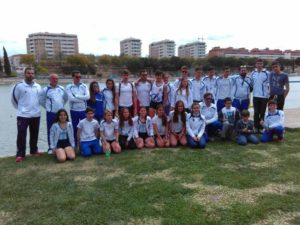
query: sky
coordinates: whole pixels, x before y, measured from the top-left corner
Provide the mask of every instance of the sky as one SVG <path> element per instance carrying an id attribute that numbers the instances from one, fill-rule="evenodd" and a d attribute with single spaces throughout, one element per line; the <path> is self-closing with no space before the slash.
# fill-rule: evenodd
<path id="1" fill-rule="evenodd" d="M 207 52 L 215 46 L 226 47 L 266 48 L 283 50 L 290 49 L 300 49 L 300 33 L 298 26 L 300 11 L 300 1 L 294 0 L 195 0 L 179 0 L 175 1 L 159 0 L 88 0 L 82 1 L 50 0 L 12 0 L 8 1 L 2 0 L 1 5 L 1 18 L 0 47 L 5 46 L 9 56 L 16 54 L 26 54 L 26 39 L 30 33 L 43 32 L 77 34 L 79 43 L 79 53 L 99 55 L 107 54 L 114 55 L 120 55 L 120 41 L 129 37 L 139 38 L 142 42 L 142 56 L 148 56 L 149 52 L 148 47 L 151 42 L 167 39 L 174 40 L 176 44 L 176 56 L 178 46 L 186 43 L 203 39 L 207 45 Z M 0 49 L 0 57 L 4 53 Z"/>

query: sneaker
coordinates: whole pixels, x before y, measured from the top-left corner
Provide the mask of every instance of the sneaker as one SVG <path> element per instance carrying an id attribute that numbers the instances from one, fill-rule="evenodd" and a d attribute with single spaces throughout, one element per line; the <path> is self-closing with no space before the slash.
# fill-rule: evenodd
<path id="1" fill-rule="evenodd" d="M 19 163 L 17 162 L 22 162 L 24 159 L 25 158 L 21 156 L 17 156 L 19 157 L 16 157 L 16 162 Z"/>
<path id="2" fill-rule="evenodd" d="M 52 149 L 48 149 L 47 153 L 50 155 L 54 154 L 53 153 Z"/>
<path id="3" fill-rule="evenodd" d="M 38 152 L 38 151 L 34 153 L 29 153 L 32 155 L 36 156 L 40 156 L 44 154 L 44 152 Z"/>

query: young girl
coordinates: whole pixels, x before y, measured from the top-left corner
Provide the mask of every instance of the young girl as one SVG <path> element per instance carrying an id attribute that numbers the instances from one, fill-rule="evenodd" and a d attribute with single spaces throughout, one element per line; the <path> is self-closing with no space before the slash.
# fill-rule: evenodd
<path id="1" fill-rule="evenodd" d="M 104 107 L 104 97 L 103 93 L 100 92 L 100 90 L 98 82 L 94 81 L 92 82 L 91 82 L 89 87 L 90 93 L 90 98 L 87 102 L 87 105 L 93 109 L 94 111 L 94 118 L 99 122 L 103 119 Z"/>
<path id="2" fill-rule="evenodd" d="M 115 88 L 115 84 L 113 79 L 107 79 L 106 82 L 106 89 L 105 87 L 102 91 L 103 97 L 104 95 L 105 105 L 105 110 L 109 110 L 113 112 L 113 118 L 115 115 L 116 103 Z"/>
<path id="3" fill-rule="evenodd" d="M 277 110 L 277 102 L 274 100 L 270 100 L 268 103 L 268 112 L 265 116 L 264 121 L 261 121 L 261 124 L 265 129 L 262 135 L 261 140 L 263 142 L 268 142 L 273 140 L 273 135 L 276 134 L 277 136 L 277 141 L 281 142 L 282 140 L 283 142 L 284 124 L 284 112 L 281 110 Z"/>
<path id="4" fill-rule="evenodd" d="M 186 133 L 186 113 L 184 109 L 184 105 L 182 101 L 180 100 L 178 101 L 177 101 L 175 106 L 175 110 L 170 112 L 169 119 L 170 139 L 170 144 L 172 147 L 176 147 L 178 142 L 182 145 L 186 145 L 187 144 Z"/>
<path id="5" fill-rule="evenodd" d="M 153 127 L 151 118 L 148 115 L 147 117 L 147 112 L 146 107 L 140 107 L 139 113 L 140 114 L 133 119 L 134 125 L 134 137 L 136 138 L 136 142 L 138 149 L 142 149 L 144 146 L 148 148 L 154 148 L 155 146 L 155 142 L 153 136 Z"/>
<path id="6" fill-rule="evenodd" d="M 156 142 L 158 147 L 169 147 L 169 143 L 168 126 L 167 117 L 164 111 L 164 107 L 161 103 L 157 108 L 157 115 L 153 118 L 152 123 L 153 121 L 153 127 L 154 131 L 155 139 Z"/>
<path id="7" fill-rule="evenodd" d="M 120 153 L 121 152 L 121 148 L 118 141 L 119 136 L 118 127 L 118 123 L 114 118 L 113 120 L 113 115 L 112 111 L 108 110 L 106 110 L 104 114 L 104 120 L 101 121 L 100 126 L 100 135 L 102 142 L 103 151 L 106 153 L 107 151 L 111 151 L 111 150 L 116 153 Z"/>
<path id="8" fill-rule="evenodd" d="M 193 102 L 193 98 L 192 93 L 190 88 L 189 90 L 188 80 L 185 78 L 181 80 L 179 87 L 174 93 L 172 96 L 171 108 L 173 111 L 176 103 L 176 102 L 180 100 L 183 101 L 185 110 L 186 112 L 190 112 L 190 109 Z"/>
<path id="9" fill-rule="evenodd" d="M 56 123 L 55 123 L 51 126 L 50 133 L 50 147 L 53 152 L 56 156 L 58 161 L 62 162 L 66 161 L 66 159 L 74 160 L 75 158 L 75 150 L 74 152 L 75 144 L 73 132 L 73 127 L 71 122 L 69 122 L 69 118 L 66 110 L 65 109 L 61 109 L 57 112 L 56 119 Z"/>
<path id="10" fill-rule="evenodd" d="M 127 109 L 126 107 L 121 109 L 119 121 L 119 142 L 122 149 L 135 149 L 137 146 L 134 139 L 133 138 L 134 130 L 134 126 L 133 121 L 128 108 Z"/>
<path id="11" fill-rule="evenodd" d="M 186 124 L 187 136 L 188 145 L 192 148 L 197 148 L 197 147 L 201 148 L 205 148 L 206 144 L 206 138 L 204 133 L 205 129 L 205 120 L 200 113 L 200 105 L 197 103 L 193 103 L 192 106 L 192 111 L 191 113 L 187 115 L 187 120 Z"/>

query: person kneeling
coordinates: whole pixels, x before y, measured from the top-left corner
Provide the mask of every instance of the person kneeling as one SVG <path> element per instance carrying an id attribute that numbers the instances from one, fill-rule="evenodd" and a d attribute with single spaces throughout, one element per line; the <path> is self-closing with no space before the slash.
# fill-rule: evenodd
<path id="1" fill-rule="evenodd" d="M 50 148 L 53 152 L 59 162 L 65 162 L 67 159 L 74 160 L 76 156 L 75 155 L 75 150 L 74 152 L 75 144 L 73 132 L 73 127 L 71 122 L 69 122 L 68 114 L 66 110 L 65 109 L 61 109 L 57 112 L 56 117 L 56 123 L 55 123 L 51 126 L 50 133 Z"/>
<path id="2" fill-rule="evenodd" d="M 265 129 L 262 135 L 261 140 L 263 142 L 269 142 L 273 140 L 273 135 L 276 134 L 277 136 L 277 141 L 281 142 L 282 140 L 283 142 L 284 122 L 284 112 L 281 110 L 277 110 L 277 102 L 274 100 L 270 100 L 268 103 L 268 112 L 265 116 L 264 121 L 261 121 L 261 124 Z"/>
<path id="3" fill-rule="evenodd" d="M 91 153 L 98 154 L 102 153 L 102 148 L 99 144 L 99 129 L 100 127 L 98 121 L 94 119 L 94 112 L 92 108 L 88 107 L 87 106 L 86 113 L 86 118 L 80 121 L 77 127 L 78 128 L 77 133 L 77 139 L 80 145 L 82 156 L 87 157 L 91 156 L 93 154 Z"/>
<path id="4" fill-rule="evenodd" d="M 155 136 L 155 140 L 157 145 L 157 147 L 169 147 L 169 143 L 168 124 L 167 117 L 164 110 L 164 107 L 161 103 L 157 108 L 157 115 L 153 118 L 152 123 L 153 121 L 153 127 Z"/>
<path id="5" fill-rule="evenodd" d="M 240 145 L 246 145 L 248 141 L 249 142 L 254 144 L 258 144 L 259 142 L 258 138 L 255 136 L 254 132 L 254 123 L 251 119 L 250 121 L 249 118 L 250 114 L 248 110 L 243 110 L 241 114 L 242 119 L 237 122 L 236 128 L 236 132 L 238 136 L 237 139 L 237 143 Z"/>
<path id="6" fill-rule="evenodd" d="M 205 148 L 207 139 L 205 133 L 204 134 L 205 128 L 205 120 L 200 113 L 200 105 L 197 103 L 193 103 L 192 106 L 192 111 L 191 113 L 187 115 L 186 127 L 187 133 L 188 146 L 192 148 Z"/>

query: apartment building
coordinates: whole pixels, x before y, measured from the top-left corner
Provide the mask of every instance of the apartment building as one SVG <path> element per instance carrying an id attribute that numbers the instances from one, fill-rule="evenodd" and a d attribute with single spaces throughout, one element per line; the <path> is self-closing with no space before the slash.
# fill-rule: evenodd
<path id="1" fill-rule="evenodd" d="M 175 42 L 171 40 L 161 40 L 163 41 L 155 42 L 151 43 L 149 46 L 149 57 L 154 58 L 169 58 L 175 55 Z"/>
<path id="2" fill-rule="evenodd" d="M 141 57 L 141 46 L 142 44 L 140 39 L 132 38 L 128 38 L 121 41 L 120 42 L 120 55 L 126 55 L 130 56 Z"/>
<path id="3" fill-rule="evenodd" d="M 263 49 L 254 48 L 250 50 L 249 50 L 245 48 L 231 48 L 233 47 L 225 48 L 215 47 L 209 51 L 208 56 L 211 57 L 217 56 L 224 57 L 236 57 L 241 58 L 245 57 L 245 58 L 249 57 L 260 58 L 268 60 L 276 60 L 276 59 L 281 57 L 287 59 L 295 59 L 299 57 L 300 57 L 300 50 L 284 50 L 284 51 L 277 49 L 271 49 L 267 48 Z"/>
<path id="4" fill-rule="evenodd" d="M 185 44 L 178 47 L 178 57 L 183 58 L 193 58 L 195 59 L 205 57 L 206 51 L 206 43 L 204 42 L 196 41 L 194 42 Z"/>
<path id="5" fill-rule="evenodd" d="M 51 59 L 57 56 L 66 55 L 71 55 L 76 54 L 79 52 L 78 47 L 78 40 L 77 35 L 61 33 L 51 33 L 45 32 L 47 33 L 37 33 L 29 34 L 28 38 L 26 39 L 27 45 L 27 52 L 28 54 L 32 54 L 34 55 L 36 60 L 39 61 L 43 58 L 46 58 Z"/>

